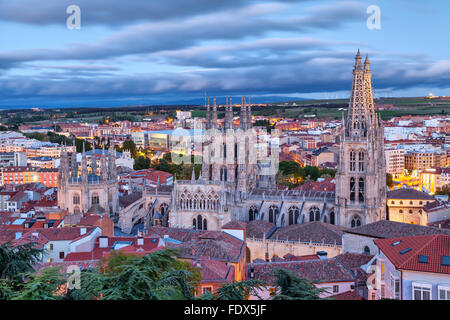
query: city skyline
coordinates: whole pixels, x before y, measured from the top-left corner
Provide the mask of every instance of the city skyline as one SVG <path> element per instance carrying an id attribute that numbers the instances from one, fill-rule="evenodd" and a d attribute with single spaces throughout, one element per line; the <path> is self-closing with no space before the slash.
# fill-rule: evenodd
<path id="1" fill-rule="evenodd" d="M 61 1 L 56 5 L 49 1 L 43 1 L 37 6 L 28 1 L 0 4 L 0 23 L 3 41 L 0 56 L 2 79 L 0 88 L 1 108 L 22 107 L 116 106 L 146 104 L 175 104 L 187 101 L 202 101 L 205 91 L 218 97 L 248 95 L 260 100 L 265 97 L 326 99 L 337 98 L 348 98 L 350 76 L 347 71 L 357 49 L 368 53 L 374 65 L 374 96 L 424 96 L 431 92 L 436 95 L 447 95 L 450 66 L 448 47 L 438 30 L 448 23 L 444 14 L 450 7 L 447 2 L 435 0 L 425 5 L 400 1 L 392 2 L 386 1 L 249 1 L 237 0 L 219 4 L 207 1 L 175 1 L 152 3 L 138 2 L 132 4 L 121 1 L 114 7 L 108 7 L 107 1 L 77 1 L 81 11 L 81 29 L 67 29 L 66 21 L 69 16 L 65 11 L 72 1 Z M 372 5 L 379 6 L 381 15 L 381 29 L 369 29 L 366 24 L 370 16 L 366 10 Z"/>

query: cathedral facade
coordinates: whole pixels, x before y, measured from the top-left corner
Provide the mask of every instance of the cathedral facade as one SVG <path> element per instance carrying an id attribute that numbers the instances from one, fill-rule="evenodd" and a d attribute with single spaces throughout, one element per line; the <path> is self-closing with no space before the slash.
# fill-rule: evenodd
<path id="1" fill-rule="evenodd" d="M 316 221 L 348 227 L 354 227 L 380 220 L 385 219 L 386 194 L 385 165 L 383 142 L 383 129 L 380 118 L 376 115 L 374 107 L 369 58 L 363 64 L 359 50 L 353 72 L 353 83 L 347 117 L 343 116 L 340 143 L 339 167 L 335 178 L 336 184 L 336 192 L 288 191 L 276 189 L 274 170 L 266 170 L 268 166 L 272 168 L 277 159 L 276 148 L 270 148 L 271 151 L 263 152 L 268 161 L 263 161 L 256 156 L 257 134 L 252 126 L 251 103 L 242 98 L 239 128 L 234 123 L 231 97 L 226 103 L 224 125 L 219 129 L 216 102 L 206 104 L 206 132 L 202 145 L 203 149 L 202 169 L 198 178 L 193 171 L 191 180 L 178 182 L 175 177 L 173 186 L 158 186 L 154 188 L 145 188 L 140 199 L 120 210 L 119 219 L 119 227 L 125 232 L 130 232 L 135 223 L 144 220 L 146 226 L 157 224 L 177 228 L 189 228 L 203 230 L 220 230 L 221 226 L 232 220 L 248 221 L 255 220 L 269 221 L 278 227 Z"/>
<path id="2" fill-rule="evenodd" d="M 106 214 L 112 218 L 119 213 L 118 188 L 118 182 L 116 165 L 115 161 L 116 155 L 115 149 L 111 148 L 107 155 L 104 148 L 100 158 L 100 168 L 95 160 L 95 153 L 93 153 L 93 159 L 88 159 L 83 144 L 83 150 L 80 165 L 78 164 L 75 151 L 69 155 L 67 152 L 61 154 L 58 180 L 58 206 L 63 209 L 68 210 L 70 216 L 79 216 L 84 213 L 88 213 Z"/>

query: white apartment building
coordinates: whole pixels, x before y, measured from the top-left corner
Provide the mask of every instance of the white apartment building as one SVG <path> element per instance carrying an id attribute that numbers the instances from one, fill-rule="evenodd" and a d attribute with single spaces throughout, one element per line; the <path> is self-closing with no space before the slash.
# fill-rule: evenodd
<path id="1" fill-rule="evenodd" d="M 385 150 L 386 168 L 386 172 L 394 175 L 403 173 L 403 172 L 405 168 L 405 153 L 404 149 L 398 148 L 386 148 Z"/>

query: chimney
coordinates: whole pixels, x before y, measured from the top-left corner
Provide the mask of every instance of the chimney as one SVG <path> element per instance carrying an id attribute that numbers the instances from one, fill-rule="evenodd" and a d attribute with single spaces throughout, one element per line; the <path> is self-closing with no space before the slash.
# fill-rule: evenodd
<path id="1" fill-rule="evenodd" d="M 86 234 L 87 230 L 87 228 L 83 227 L 81 228 L 80 229 L 80 235 L 82 235 Z"/>
<path id="2" fill-rule="evenodd" d="M 100 236 L 99 239 L 99 248 L 107 248 L 108 246 L 108 236 Z"/>
<path id="3" fill-rule="evenodd" d="M 323 251 L 319 251 L 316 253 L 320 260 L 328 259 L 327 258 L 327 252 Z"/>
<path id="4" fill-rule="evenodd" d="M 139 246 L 143 246 L 144 244 L 144 238 L 142 237 L 138 237 L 137 240 L 137 245 Z"/>

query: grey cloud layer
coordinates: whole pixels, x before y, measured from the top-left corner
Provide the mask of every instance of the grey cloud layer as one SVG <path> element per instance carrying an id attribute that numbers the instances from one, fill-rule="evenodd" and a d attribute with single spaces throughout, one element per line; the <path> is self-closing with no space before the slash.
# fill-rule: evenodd
<path id="1" fill-rule="evenodd" d="M 293 1 L 263 2 L 236 0 L 209 0 L 131 1 L 81 0 L 77 2 L 82 8 L 83 21 L 114 26 L 110 35 L 93 43 L 75 44 L 56 49 L 46 48 L 0 52 L 0 68 L 1 72 L 0 93 L 2 100 L 11 101 L 15 99 L 47 99 L 50 105 L 53 100 L 84 101 L 88 100 L 133 99 L 172 100 L 201 95 L 204 89 L 217 94 L 295 94 L 349 90 L 353 57 L 357 47 L 371 48 L 367 44 L 350 41 L 320 39 L 316 34 L 322 30 L 336 30 L 352 23 L 364 24 L 365 6 L 356 1 L 335 1 L 321 6 L 310 0 L 311 5 L 300 12 L 292 12 L 291 7 Z M 409 65 L 398 63 L 375 51 L 374 68 L 374 84 L 377 89 L 393 88 L 398 89 L 420 86 L 448 87 L 450 67 L 449 61 L 427 61 L 425 56 L 417 57 L 409 56 Z M 73 2 L 64 0 L 42 0 L 39 9 L 33 10 L 37 1 L 0 1 L 0 19 L 31 24 L 56 24 L 65 19 L 65 7 Z M 165 72 L 143 69 L 141 74 L 122 74 L 122 69 L 126 71 L 126 63 L 149 65 L 149 60 L 155 65 L 167 65 L 178 71 Z M 31 70 L 30 76 L 13 74 L 17 70 Z M 396 54 L 399 61 L 406 55 Z"/>

